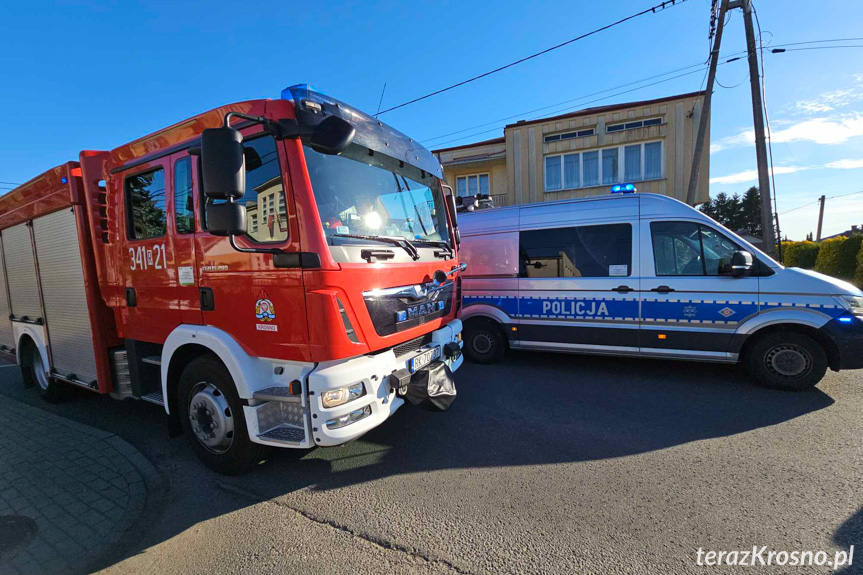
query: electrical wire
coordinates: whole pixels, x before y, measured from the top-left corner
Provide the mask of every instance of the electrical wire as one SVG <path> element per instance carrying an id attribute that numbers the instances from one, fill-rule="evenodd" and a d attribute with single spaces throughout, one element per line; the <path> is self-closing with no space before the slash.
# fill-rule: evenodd
<path id="1" fill-rule="evenodd" d="M 832 49 L 849 48 L 863 48 L 863 45 L 836 45 L 832 46 L 818 46 L 799 48 L 775 48 L 770 51 L 774 54 L 797 51 L 818 50 Z"/>
<path id="2" fill-rule="evenodd" d="M 690 0 L 666 0 L 661 3 L 581 35 L 543 50 L 470 78 L 451 85 L 381 111 L 376 116 L 396 110 L 467 84 L 530 60 L 591 36 L 610 29 L 626 22 L 642 16 L 682 4 Z"/>
<path id="3" fill-rule="evenodd" d="M 814 205 L 820 202 L 820 198 L 813 202 L 799 206 L 781 213 L 780 215 L 784 215 L 807 207 Z M 828 197 L 825 197 L 825 201 L 831 199 L 836 199 L 859 194 L 863 193 L 863 190 L 859 191 L 845 194 L 841 194 Z"/>

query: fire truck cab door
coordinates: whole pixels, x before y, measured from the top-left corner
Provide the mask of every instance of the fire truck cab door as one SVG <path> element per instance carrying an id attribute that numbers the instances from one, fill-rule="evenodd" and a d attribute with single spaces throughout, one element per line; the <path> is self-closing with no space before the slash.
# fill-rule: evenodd
<path id="1" fill-rule="evenodd" d="M 125 306 L 122 313 L 124 338 L 161 344 L 182 320 L 177 287 L 177 263 L 174 252 L 173 237 L 169 223 L 173 203 L 171 195 L 172 167 L 170 157 L 164 157 L 131 168 L 119 174 L 122 197 L 123 221 L 125 229 L 121 236 L 126 240 L 120 253 L 125 287 Z"/>
<path id="2" fill-rule="evenodd" d="M 197 165 L 196 158 L 183 151 L 171 156 L 172 178 L 171 186 L 172 192 L 170 213 L 168 218 L 171 223 L 169 227 L 172 238 L 174 261 L 173 277 L 175 277 L 181 323 L 199 325 L 203 323 L 203 319 L 199 289 L 199 279 L 200 269 L 196 261 L 195 232 L 201 229 L 196 217 L 200 198 Z"/>

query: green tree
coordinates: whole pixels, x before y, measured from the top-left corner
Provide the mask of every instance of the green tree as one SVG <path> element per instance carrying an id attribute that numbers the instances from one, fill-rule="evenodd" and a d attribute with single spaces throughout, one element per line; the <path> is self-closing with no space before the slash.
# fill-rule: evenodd
<path id="1" fill-rule="evenodd" d="M 814 267 L 815 271 L 831 276 L 838 277 L 840 272 L 840 248 L 847 238 L 846 236 L 837 236 L 839 237 L 824 240 L 820 243 L 820 247 Z"/>
<path id="2" fill-rule="evenodd" d="M 762 232 L 761 221 L 761 204 L 760 193 L 756 187 L 752 187 L 741 197 L 738 193 L 730 196 L 723 191 L 699 208 L 701 212 L 711 217 L 724 226 L 734 231 L 760 237 Z"/>

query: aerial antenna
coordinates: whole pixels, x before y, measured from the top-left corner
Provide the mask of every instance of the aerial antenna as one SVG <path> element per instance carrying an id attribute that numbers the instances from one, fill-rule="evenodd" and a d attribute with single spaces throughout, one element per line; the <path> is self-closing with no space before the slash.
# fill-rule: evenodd
<path id="1" fill-rule="evenodd" d="M 379 106 L 375 115 L 376 118 L 378 116 L 380 112 L 383 99 L 387 84 L 385 81 L 382 91 L 379 102 Z"/>

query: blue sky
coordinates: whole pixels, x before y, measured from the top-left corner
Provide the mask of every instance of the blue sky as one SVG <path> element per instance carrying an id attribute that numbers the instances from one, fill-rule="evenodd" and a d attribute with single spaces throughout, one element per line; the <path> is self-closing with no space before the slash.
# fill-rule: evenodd
<path id="1" fill-rule="evenodd" d="M 541 5 L 505 0 L 494 2 L 241 2 L 6 2 L 0 9 L 0 96 L 2 145 L 0 182 L 22 182 L 53 166 L 76 157 L 80 149 L 108 149 L 194 114 L 232 101 L 275 96 L 287 85 L 306 81 L 369 112 L 375 112 L 386 81 L 383 109 L 547 47 L 655 4 L 652 0 L 605 2 L 545 1 Z M 709 0 L 690 0 L 682 5 L 639 19 L 456 90 L 381 116 L 384 120 L 435 148 L 499 136 L 505 123 L 539 115 L 525 112 L 548 106 L 547 115 L 584 107 L 658 97 L 699 89 L 704 75 L 699 72 L 624 94 L 621 85 L 698 63 L 706 58 Z M 779 214 L 818 199 L 863 190 L 863 48 L 787 52 L 765 55 L 768 102 L 773 131 Z M 717 79 L 728 88 L 716 87 L 711 132 L 711 194 L 741 192 L 756 182 L 746 61 L 720 65 Z M 858 0 L 823 0 L 817 6 L 798 0 L 756 2 L 766 41 L 777 44 L 863 36 Z M 863 193 L 827 201 L 823 234 L 830 235 L 863 223 Z M 816 226 L 817 204 L 781 216 L 782 233 L 799 240 Z M 731 15 L 723 42 L 724 55 L 745 49 L 741 15 Z M 483 124 L 489 124 L 448 137 L 439 136 Z"/>

